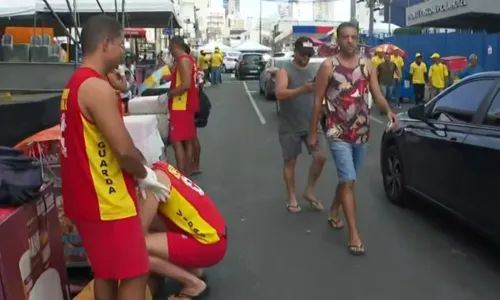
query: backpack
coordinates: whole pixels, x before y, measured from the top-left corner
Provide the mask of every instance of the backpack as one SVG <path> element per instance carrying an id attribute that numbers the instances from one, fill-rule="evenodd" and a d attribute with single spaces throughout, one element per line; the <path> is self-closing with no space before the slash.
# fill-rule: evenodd
<path id="1" fill-rule="evenodd" d="M 32 199 L 37 195 L 43 183 L 42 174 L 42 166 L 40 161 L 35 158 L 25 156 L 22 151 L 6 147 L 0 147 L 0 206 L 19 206 L 30 201 Z"/>
<path id="2" fill-rule="evenodd" d="M 195 117 L 195 121 L 196 127 L 201 128 L 203 128 L 207 126 L 208 120 L 212 106 L 210 100 L 206 94 L 203 90 L 200 90 L 199 97 L 200 107 L 200 111 L 196 113 Z"/>

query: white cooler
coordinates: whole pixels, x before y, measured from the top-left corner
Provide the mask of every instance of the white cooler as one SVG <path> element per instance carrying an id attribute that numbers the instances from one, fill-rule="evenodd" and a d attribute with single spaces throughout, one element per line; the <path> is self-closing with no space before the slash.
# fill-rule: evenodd
<path id="1" fill-rule="evenodd" d="M 165 154 L 165 147 L 158 129 L 158 123 L 156 115 L 133 115 L 131 116 L 124 116 L 124 122 L 126 127 L 133 140 L 136 147 L 141 151 L 149 165 L 153 164 L 161 159 L 166 159 Z"/>
<path id="2" fill-rule="evenodd" d="M 147 96 L 143 97 L 136 97 L 130 100 L 128 104 L 129 113 L 132 115 L 143 114 L 168 114 L 168 106 L 166 102 L 159 101 L 159 96 Z"/>

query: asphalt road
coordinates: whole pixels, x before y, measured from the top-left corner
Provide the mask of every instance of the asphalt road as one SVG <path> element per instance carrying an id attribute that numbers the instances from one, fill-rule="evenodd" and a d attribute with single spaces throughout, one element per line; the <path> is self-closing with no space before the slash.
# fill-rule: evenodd
<path id="1" fill-rule="evenodd" d="M 395 207 L 385 200 L 379 166 L 380 137 L 385 126 L 383 117 L 374 114 L 368 157 L 360 173 L 356 188 L 359 226 L 366 251 L 365 257 L 352 257 L 347 250 L 347 230 L 335 231 L 327 225 L 327 212 L 318 213 L 305 209 L 301 214 L 289 214 L 285 207 L 286 199 L 284 183 L 282 179 L 282 161 L 277 136 L 277 120 L 274 101 L 267 101 L 259 95 L 257 81 L 237 81 L 229 78 L 222 86 L 206 88 L 213 107 L 208 127 L 199 131 L 202 148 L 202 166 L 204 173 L 197 178 L 197 182 L 214 200 L 226 218 L 229 232 L 229 246 L 226 258 L 221 264 L 208 271 L 211 293 L 206 299 L 215 300 L 303 300 L 326 299 L 367 300 L 448 300 L 500 299 L 500 267 L 497 247 L 477 236 L 429 205 L 417 203 L 406 209 Z M 336 183 L 333 161 L 330 155 L 317 188 L 318 196 L 328 208 L 332 200 Z M 310 158 L 305 154 L 300 157 L 296 170 L 297 192 L 299 197 L 305 185 Z"/>

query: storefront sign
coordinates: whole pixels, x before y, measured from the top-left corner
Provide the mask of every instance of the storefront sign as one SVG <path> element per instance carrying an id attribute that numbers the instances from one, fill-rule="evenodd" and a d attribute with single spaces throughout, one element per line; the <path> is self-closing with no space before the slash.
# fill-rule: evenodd
<path id="1" fill-rule="evenodd" d="M 435 1 L 428 2 L 430 6 L 419 9 L 416 11 L 411 13 L 406 17 L 409 21 L 442 13 L 468 6 L 467 5 L 467 0 L 449 0 L 445 2 L 441 2 L 436 4 Z"/>

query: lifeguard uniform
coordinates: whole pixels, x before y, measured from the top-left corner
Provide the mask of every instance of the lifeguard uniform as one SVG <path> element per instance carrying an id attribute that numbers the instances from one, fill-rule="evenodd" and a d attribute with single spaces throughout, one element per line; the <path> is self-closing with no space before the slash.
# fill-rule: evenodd
<path id="1" fill-rule="evenodd" d="M 169 261 L 177 265 L 187 268 L 207 268 L 218 264 L 225 256 L 227 245 L 227 236 L 224 218 L 211 200 L 202 189 L 172 166 L 165 162 L 159 162 L 153 165 L 152 169 L 161 171 L 167 175 L 171 182 L 171 191 L 169 199 L 165 202 L 161 203 L 158 209 L 158 213 L 168 229 L 167 233 Z"/>
<path id="2" fill-rule="evenodd" d="M 182 80 L 180 72 L 178 70 L 178 64 L 183 59 L 189 59 L 192 63 L 191 76 L 192 80 L 192 84 L 189 90 L 180 95 L 174 97 L 170 97 L 168 101 L 168 105 L 170 112 L 170 138 L 172 142 L 188 141 L 196 137 L 195 114 L 200 110 L 197 72 L 196 61 L 191 55 L 183 54 L 178 60 L 172 71 L 171 89 L 178 87 L 182 84 Z"/>
<path id="3" fill-rule="evenodd" d="M 123 279 L 143 275 L 149 271 L 149 263 L 147 250 L 138 211 L 135 180 L 132 175 L 123 170 L 105 138 L 97 126 L 85 117 L 80 108 L 78 101 L 78 91 L 82 83 L 91 77 L 107 80 L 94 70 L 89 68 L 81 67 L 72 75 L 63 92 L 60 109 L 60 124 L 61 128 L 60 151 L 63 203 L 66 216 L 75 223 L 96 279 Z"/>

